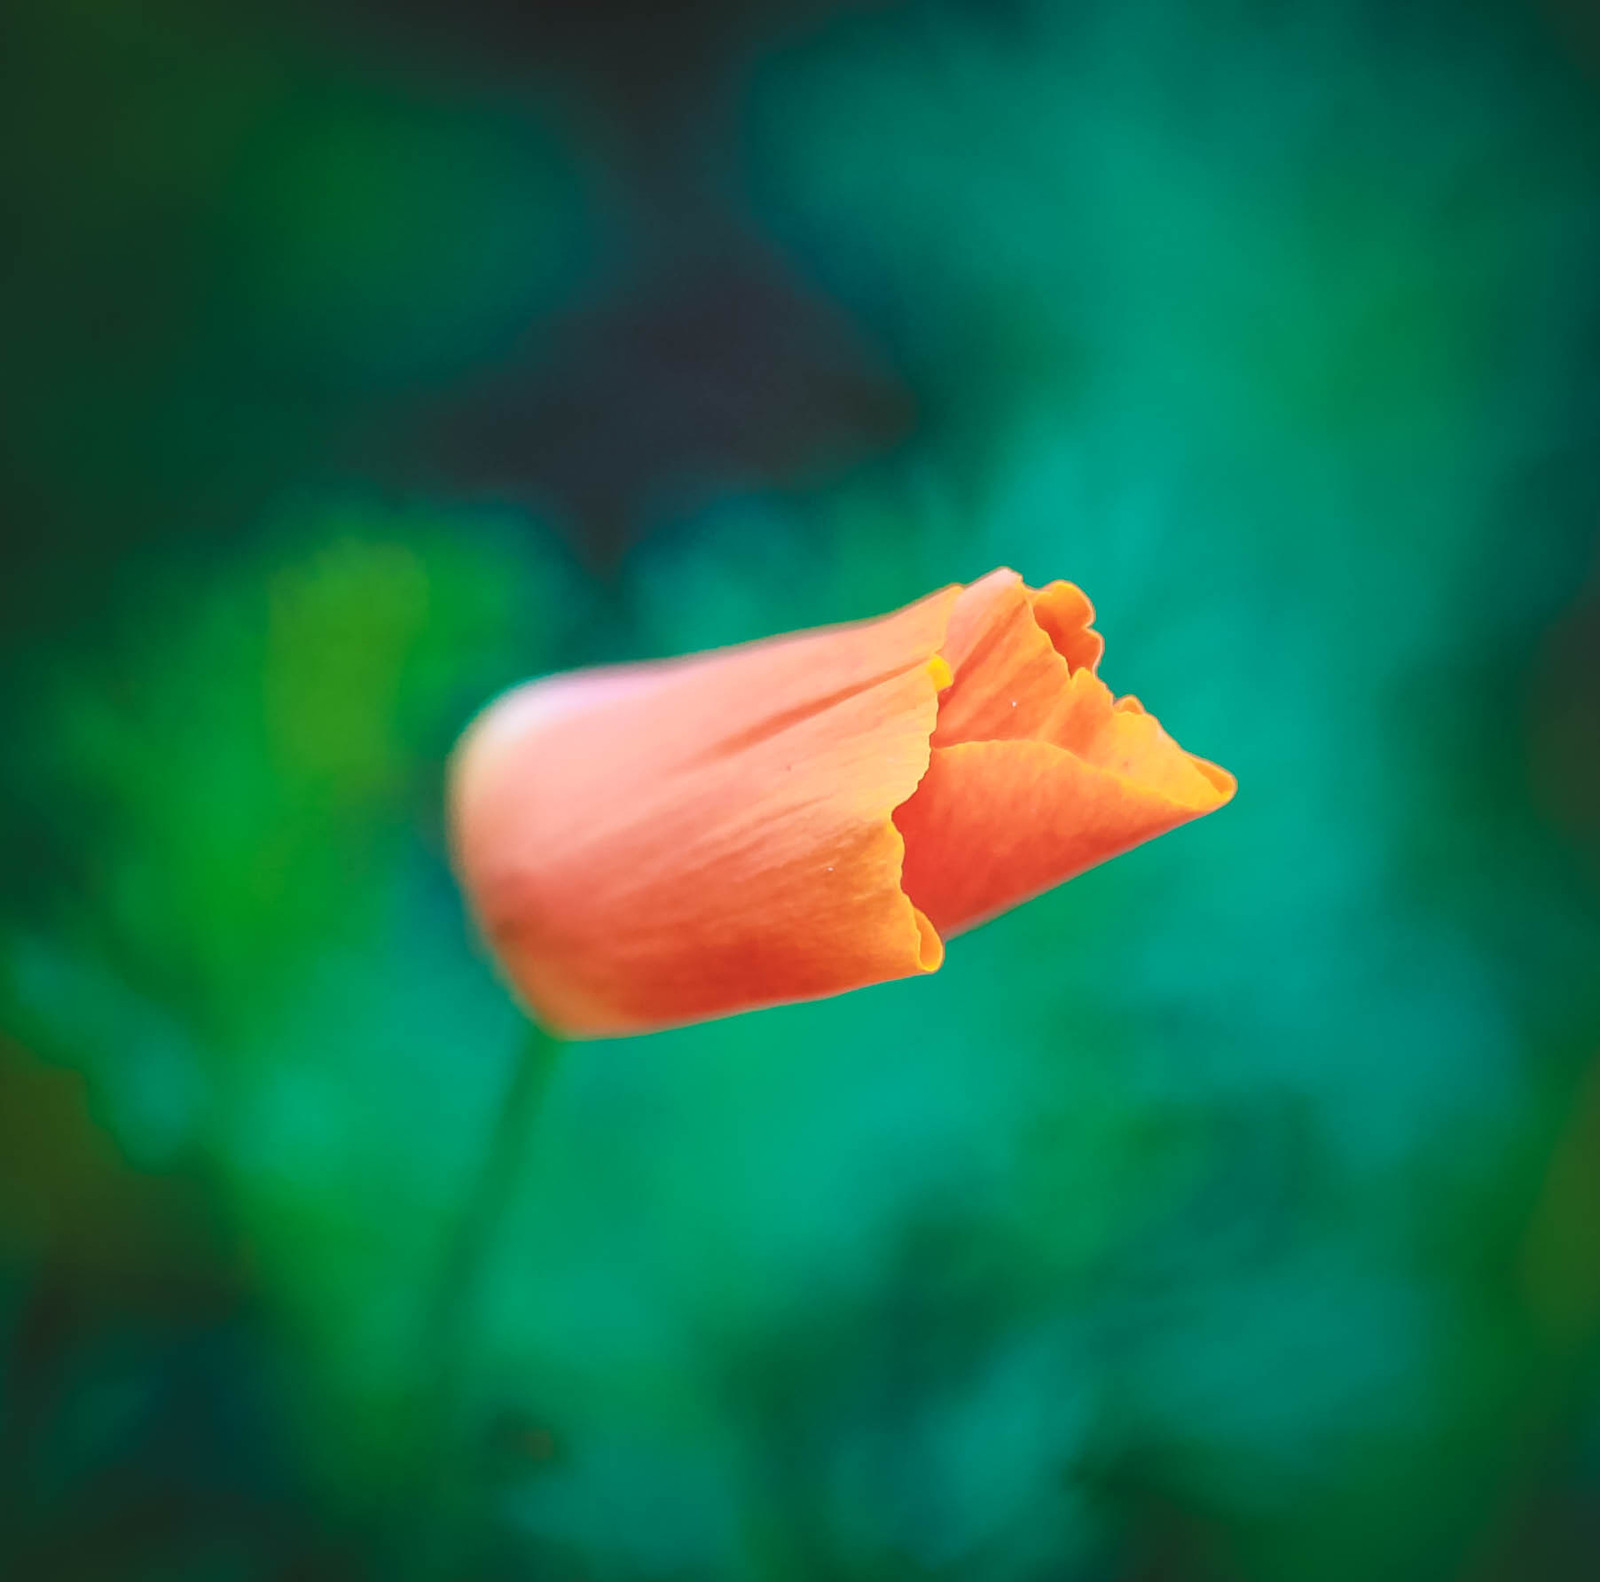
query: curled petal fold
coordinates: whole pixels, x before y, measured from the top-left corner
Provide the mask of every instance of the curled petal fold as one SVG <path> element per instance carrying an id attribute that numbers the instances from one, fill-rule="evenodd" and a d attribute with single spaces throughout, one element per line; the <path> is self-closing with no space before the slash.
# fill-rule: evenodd
<path id="1" fill-rule="evenodd" d="M 1088 599 L 1073 585 L 1059 581 L 1035 592 L 1005 568 L 963 589 L 953 613 L 945 652 L 953 668 L 953 684 L 942 700 L 929 770 L 915 793 L 895 816 L 907 844 L 903 875 L 906 892 L 946 939 L 1159 834 L 1223 805 L 1235 792 L 1235 780 L 1227 772 L 1182 750 L 1134 698 L 1116 699 L 1095 673 L 1103 648 Z"/>

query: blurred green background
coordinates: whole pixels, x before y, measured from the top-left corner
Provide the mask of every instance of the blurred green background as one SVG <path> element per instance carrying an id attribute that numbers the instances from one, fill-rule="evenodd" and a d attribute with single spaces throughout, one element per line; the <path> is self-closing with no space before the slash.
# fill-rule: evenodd
<path id="1" fill-rule="evenodd" d="M 1571 5 L 1130 0 L 243 3 L 21 0 L 6 23 L 0 624 L 0 1577 L 24 1579 L 548 1579 L 552 1582 L 1588 1580 L 1600 1569 L 1600 24 Z M 496 689 L 554 667 L 675 652 L 883 610 L 999 564 L 1084 585 L 1110 638 L 1105 675 L 1242 781 L 1235 804 L 958 941 L 938 976 L 663 1036 L 550 1051 L 534 1045 L 468 930 L 444 860 L 440 781 L 454 735 Z"/>

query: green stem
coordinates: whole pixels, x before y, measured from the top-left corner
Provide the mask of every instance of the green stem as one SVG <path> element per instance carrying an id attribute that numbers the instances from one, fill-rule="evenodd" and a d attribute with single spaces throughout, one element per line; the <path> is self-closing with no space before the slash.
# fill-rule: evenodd
<path id="1" fill-rule="evenodd" d="M 477 1311 L 486 1264 L 501 1228 L 564 1042 L 531 1023 L 508 1079 L 478 1173 L 448 1244 L 424 1322 L 420 1378 L 427 1381 L 417 1412 L 418 1456 L 417 1503 L 410 1518 L 402 1520 L 406 1551 L 399 1556 L 401 1574 L 421 1579 L 438 1575 L 446 1568 L 452 1535 L 468 1501 L 465 1388 L 468 1380 L 473 1318 Z"/>

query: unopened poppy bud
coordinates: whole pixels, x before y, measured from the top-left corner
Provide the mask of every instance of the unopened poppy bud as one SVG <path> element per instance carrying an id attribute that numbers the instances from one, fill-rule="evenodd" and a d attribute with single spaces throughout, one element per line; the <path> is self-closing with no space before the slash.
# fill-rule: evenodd
<path id="1" fill-rule="evenodd" d="M 553 1030 L 577 1037 L 641 1032 L 844 991 L 939 968 L 947 939 L 1099 862 L 1226 803 L 1236 786 L 1227 772 L 1182 750 L 1134 698 L 1115 699 L 1096 673 L 1102 647 L 1087 597 L 1064 581 L 1034 591 L 1004 568 L 966 587 L 952 586 L 880 619 L 798 633 L 675 660 L 580 671 L 528 684 L 499 699 L 468 729 L 451 768 L 451 821 L 456 866 L 476 919 L 516 991 Z"/>

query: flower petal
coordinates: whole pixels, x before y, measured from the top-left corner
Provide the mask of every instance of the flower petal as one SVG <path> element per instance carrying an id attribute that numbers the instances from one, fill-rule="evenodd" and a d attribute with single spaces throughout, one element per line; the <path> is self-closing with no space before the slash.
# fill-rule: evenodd
<path id="1" fill-rule="evenodd" d="M 941 701 L 931 766 L 917 792 L 895 816 L 908 844 L 903 878 L 907 892 L 943 935 L 962 931 L 1088 868 L 1228 801 L 1235 788 L 1231 775 L 1183 751 L 1134 697 L 1116 699 L 1095 673 L 1104 648 L 1087 598 L 1072 584 L 1057 581 L 1036 592 L 1004 568 L 963 589 L 952 616 L 944 650 L 954 681 Z"/>
<path id="2" fill-rule="evenodd" d="M 1077 585 L 1057 579 L 1038 591 L 1028 590 L 1035 619 L 1073 672 L 1083 668 L 1095 672 L 1105 649 L 1103 638 L 1091 628 L 1096 615 L 1090 601 Z"/>
<path id="3" fill-rule="evenodd" d="M 903 841 L 891 815 L 911 794 L 927 767 L 942 667 L 935 664 L 959 589 L 951 587 L 883 619 L 766 641 L 680 661 L 589 672 L 532 684 L 496 703 L 469 733 L 452 771 L 455 859 L 477 916 L 516 988 L 542 1018 L 568 1035 L 601 1036 L 680 1024 L 755 1007 L 815 997 L 938 968 L 943 944 L 900 887 Z"/>
<path id="4" fill-rule="evenodd" d="M 945 938 L 970 928 L 1126 850 L 1220 806 L 1232 796 L 1235 782 L 1225 771 L 1185 753 L 1162 732 L 1158 741 L 1138 721 L 1160 730 L 1149 715 L 1122 710 L 1105 731 L 1106 762 L 1092 762 L 1052 742 L 1009 740 L 970 742 L 934 749 L 929 769 L 915 794 L 895 815 L 906 842 L 903 882 L 907 895 Z"/>
<path id="5" fill-rule="evenodd" d="M 1103 651 L 1103 639 L 1091 628 L 1095 613 L 1089 600 L 1075 585 L 1058 580 L 1037 591 L 1025 586 L 1016 572 L 1003 567 L 965 588 L 957 601 L 943 653 L 954 673 L 953 686 L 942 700 L 934 746 L 945 746 L 967 741 L 1056 738 L 1071 733 L 1082 700 L 1106 692 L 1094 675 Z"/>
<path id="6" fill-rule="evenodd" d="M 953 672 L 953 684 L 941 701 L 934 741 L 936 748 L 964 741 L 1033 738 L 1048 725 L 1071 678 L 1070 668 L 1034 615 L 1032 592 L 1014 571 L 1000 569 L 963 589 L 955 605 L 943 653 Z"/>

